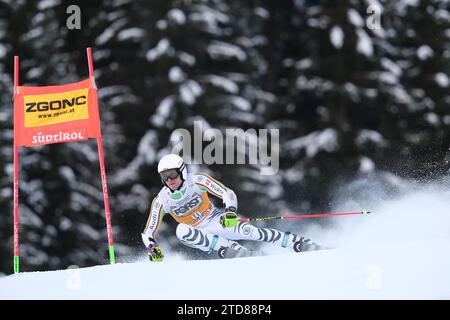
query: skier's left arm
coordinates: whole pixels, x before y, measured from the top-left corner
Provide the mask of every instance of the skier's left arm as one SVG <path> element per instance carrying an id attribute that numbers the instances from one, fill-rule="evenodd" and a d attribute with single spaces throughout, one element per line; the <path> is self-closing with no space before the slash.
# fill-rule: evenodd
<path id="1" fill-rule="evenodd" d="M 236 193 L 235 195 L 234 191 L 228 188 L 221 183 L 210 176 L 204 173 L 199 173 L 195 175 L 195 180 L 196 184 L 202 187 L 207 190 L 207 192 L 217 197 L 222 199 L 226 209 L 225 215 L 222 216 L 221 223 L 223 227 L 233 227 L 238 224 L 237 207 L 238 207 Z"/>

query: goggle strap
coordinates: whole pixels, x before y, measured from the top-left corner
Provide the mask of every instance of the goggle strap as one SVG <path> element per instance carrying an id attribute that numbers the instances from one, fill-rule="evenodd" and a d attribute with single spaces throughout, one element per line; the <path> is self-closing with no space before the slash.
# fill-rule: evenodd
<path id="1" fill-rule="evenodd" d="M 182 175 L 182 172 L 186 167 L 185 163 L 183 162 L 179 169 L 177 170 L 179 170 L 181 175 Z"/>

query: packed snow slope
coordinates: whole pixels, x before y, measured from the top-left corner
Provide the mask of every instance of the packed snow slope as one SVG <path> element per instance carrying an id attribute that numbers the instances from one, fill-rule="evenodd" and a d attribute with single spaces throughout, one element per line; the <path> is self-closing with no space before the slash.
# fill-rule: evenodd
<path id="1" fill-rule="evenodd" d="M 269 249 L 268 256 L 203 261 L 185 260 L 166 251 L 166 260 L 160 263 L 150 263 L 143 259 L 139 262 L 48 272 L 32 272 L 0 278 L 0 299 L 173 299 L 177 300 L 192 299 L 343 299 L 450 299 L 450 194 L 447 188 L 433 186 L 417 188 L 393 199 L 389 199 L 389 192 L 378 193 L 372 189 L 369 196 L 336 203 L 336 209 L 352 206 L 371 205 L 372 214 L 365 216 L 333 217 L 333 227 L 322 228 L 318 224 L 301 232 L 324 245 L 332 245 L 336 249 L 294 254 L 290 254 L 275 248 Z"/>

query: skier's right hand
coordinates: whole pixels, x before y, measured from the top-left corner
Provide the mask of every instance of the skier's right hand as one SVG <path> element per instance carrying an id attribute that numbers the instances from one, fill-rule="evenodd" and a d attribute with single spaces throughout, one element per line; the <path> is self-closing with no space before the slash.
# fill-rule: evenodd
<path id="1" fill-rule="evenodd" d="M 227 207 L 225 214 L 220 217 L 220 223 L 224 229 L 225 228 L 235 227 L 238 223 L 239 222 L 237 213 L 236 212 L 236 208 L 232 207 L 228 208 Z"/>
<path id="2" fill-rule="evenodd" d="M 162 249 L 158 246 L 156 242 L 153 242 L 149 245 L 148 250 L 148 254 L 150 261 L 157 262 L 159 262 L 163 260 L 164 256 Z"/>

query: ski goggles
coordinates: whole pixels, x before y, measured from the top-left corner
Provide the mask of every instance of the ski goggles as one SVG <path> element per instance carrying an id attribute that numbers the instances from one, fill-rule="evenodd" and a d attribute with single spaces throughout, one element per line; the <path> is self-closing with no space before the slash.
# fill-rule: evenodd
<path id="1" fill-rule="evenodd" d="M 161 178 L 164 182 L 169 180 L 169 177 L 172 181 L 180 176 L 180 171 L 177 169 L 169 169 L 160 173 L 160 176 Z"/>

